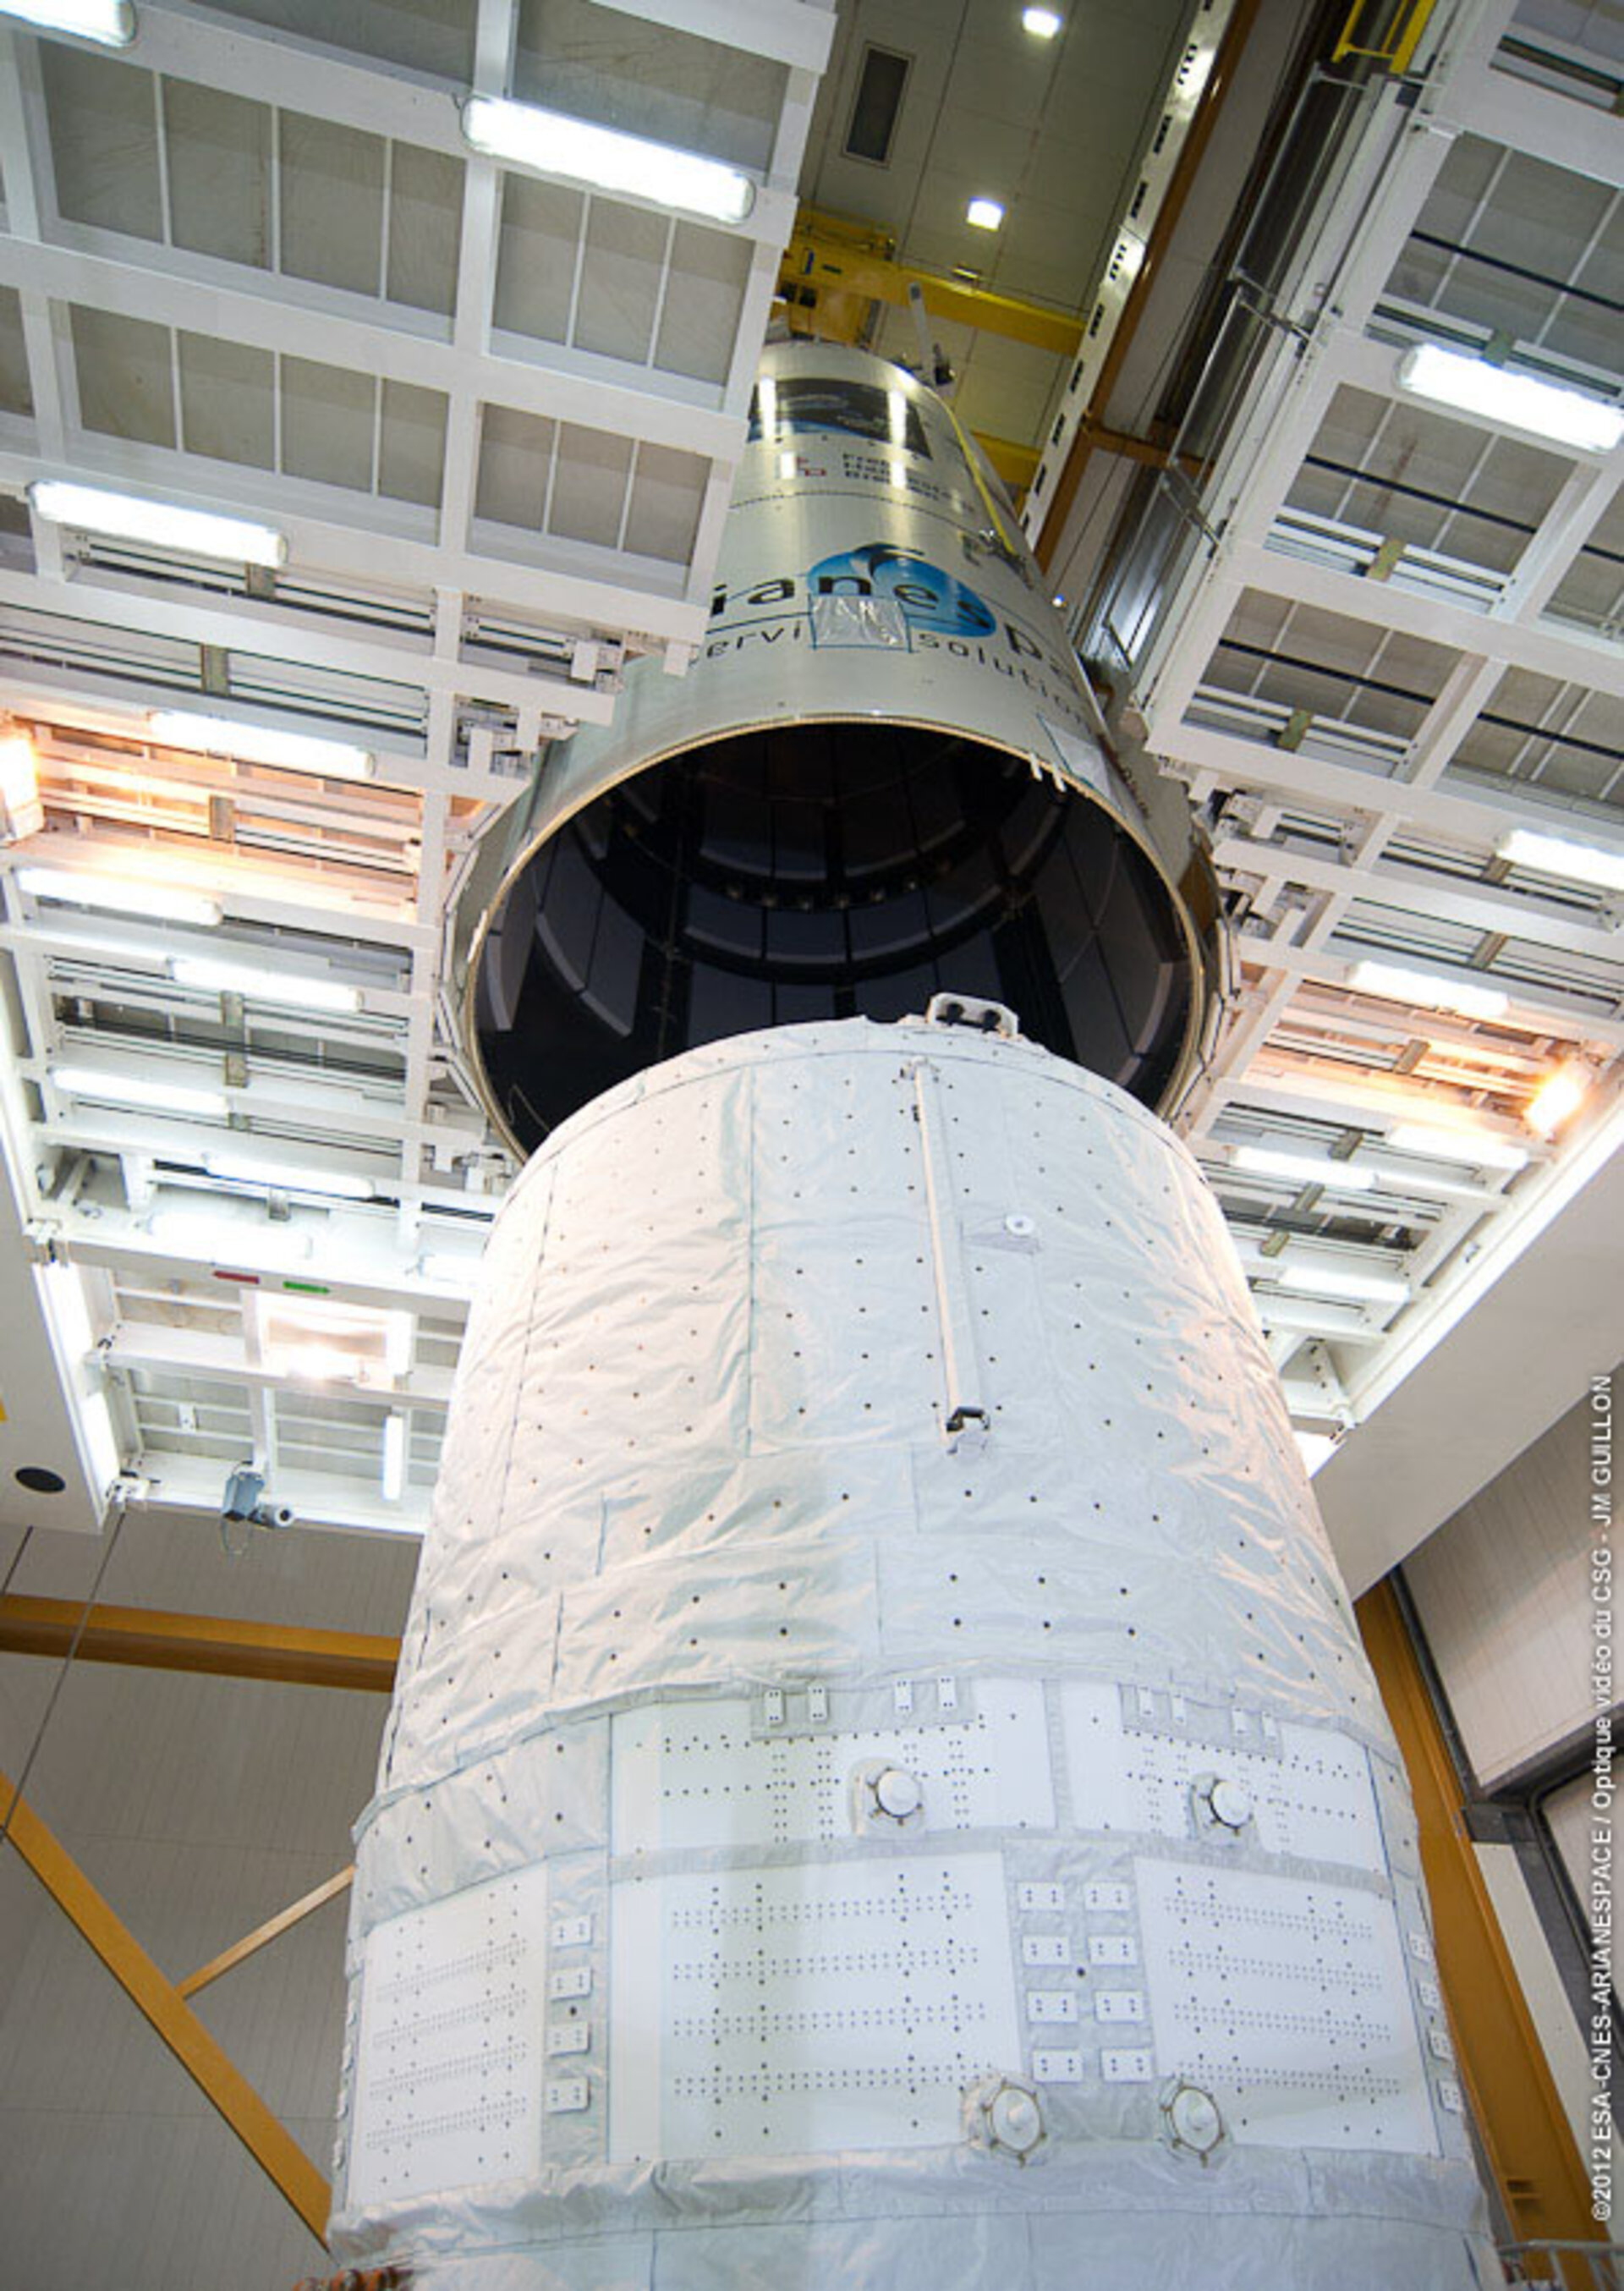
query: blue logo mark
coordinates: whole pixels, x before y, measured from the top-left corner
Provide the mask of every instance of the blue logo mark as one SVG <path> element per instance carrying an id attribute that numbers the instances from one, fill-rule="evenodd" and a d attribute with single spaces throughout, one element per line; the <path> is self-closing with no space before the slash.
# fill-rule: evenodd
<path id="1" fill-rule="evenodd" d="M 890 600 L 900 609 L 910 631 L 923 629 L 959 637 L 986 637 L 995 632 L 995 616 L 977 593 L 916 552 L 885 543 L 872 543 L 822 561 L 808 570 L 808 589 L 811 599 L 832 596 L 873 597 Z"/>

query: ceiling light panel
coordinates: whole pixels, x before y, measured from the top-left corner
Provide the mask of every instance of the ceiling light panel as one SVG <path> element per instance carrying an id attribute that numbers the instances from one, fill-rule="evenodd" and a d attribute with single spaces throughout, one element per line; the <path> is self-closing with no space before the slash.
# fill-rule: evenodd
<path id="1" fill-rule="evenodd" d="M 1510 1006 L 1507 993 L 1466 980 L 1454 981 L 1417 969 L 1367 960 L 1355 963 L 1347 977 L 1347 985 L 1355 990 L 1400 1001 L 1487 1021 L 1501 1018 Z"/>
<path id="2" fill-rule="evenodd" d="M 724 163 L 554 111 L 506 99 L 476 95 L 462 106 L 462 131 L 472 149 L 499 161 L 725 223 L 742 223 L 753 207 L 756 185 L 750 175 Z"/>
<path id="3" fill-rule="evenodd" d="M 1624 438 L 1624 408 L 1579 390 L 1438 344 L 1425 343 L 1407 350 L 1399 360 L 1395 377 L 1400 388 L 1411 394 L 1565 447 L 1598 454 L 1610 453 Z"/>
<path id="4" fill-rule="evenodd" d="M 11 19 L 47 31 L 55 31 L 116 48 L 130 44 L 136 34 L 136 12 L 131 0 L 7 0 L 0 9 L 0 23 Z"/>
<path id="5" fill-rule="evenodd" d="M 145 881 L 93 872 L 28 865 L 16 870 L 15 881 L 29 896 L 102 911 L 140 915 L 207 927 L 217 926 L 222 919 L 219 901 L 156 876 Z"/>
<path id="6" fill-rule="evenodd" d="M 294 733 L 272 726 L 181 711 L 161 711 L 149 713 L 146 723 L 152 740 L 163 745 L 324 776 L 355 780 L 370 776 L 374 767 L 373 752 L 351 744 Z"/>
<path id="7" fill-rule="evenodd" d="M 169 959 L 168 969 L 176 985 L 210 993 L 232 994 L 272 1006 L 347 1014 L 358 1012 L 361 1007 L 361 991 L 339 981 L 290 974 L 268 962 L 218 961 L 209 958 L 176 956 Z"/>
<path id="8" fill-rule="evenodd" d="M 35 514 L 50 522 L 191 555 L 270 567 L 281 565 L 288 555 L 285 537 L 276 528 L 253 520 L 109 491 L 75 482 L 51 479 L 35 481 L 27 490 Z"/>

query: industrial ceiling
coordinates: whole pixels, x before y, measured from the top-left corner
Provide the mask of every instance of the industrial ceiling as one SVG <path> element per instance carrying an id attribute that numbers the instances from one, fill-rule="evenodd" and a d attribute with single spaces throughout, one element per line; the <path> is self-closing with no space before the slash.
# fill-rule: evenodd
<path id="1" fill-rule="evenodd" d="M 930 332 L 957 368 L 960 414 L 1031 481 L 1024 512 L 1119 727 L 1186 780 L 1210 832 L 1234 922 L 1234 1009 L 1178 1120 L 1219 1190 L 1301 1432 L 1351 1455 L 1407 1379 L 1598 1176 L 1618 1140 L 1624 848 L 1624 449 L 1560 448 L 1499 419 L 1426 406 L 1397 380 L 1407 348 L 1441 342 L 1611 400 L 1624 388 L 1624 22 L 1615 7 L 1440 4 L 1309 82 L 1252 235 L 1227 245 L 1209 170 L 1239 164 L 1203 107 L 1264 116 L 1299 29 L 1290 9 L 1078 7 L 1049 39 L 1025 31 L 1017 5 L 967 0 L 951 40 L 920 0 L 786 0 L 325 4 L 255 0 L 207 9 L 143 0 L 123 50 L 0 28 L 0 701 L 36 751 L 42 813 L 0 850 L 6 1016 L 0 1518 L 93 1528 L 115 1479 L 154 1503 L 215 1510 L 228 1472 L 252 1454 L 301 1520 L 410 1533 L 422 1523 L 479 1246 L 511 1177 L 463 1071 L 442 969 L 444 919 L 478 844 L 574 725 L 607 720 L 627 656 L 658 652 L 676 675 L 701 639 L 719 532 L 798 197 L 880 264 L 927 273 Z M 468 94 L 514 95 L 726 162 L 756 186 L 745 221 L 705 223 L 479 155 L 457 109 Z M 271 524 L 286 561 L 261 567 L 50 518 L 25 487 L 57 478 Z M 872 52 L 904 63 L 883 159 L 849 149 Z M 268 763 L 245 753 L 266 731 L 344 742 L 373 765 Z M 900 301 L 858 294 L 864 338 L 915 362 L 918 329 Z M 968 226 L 973 197 L 1003 206 L 996 231 Z"/>

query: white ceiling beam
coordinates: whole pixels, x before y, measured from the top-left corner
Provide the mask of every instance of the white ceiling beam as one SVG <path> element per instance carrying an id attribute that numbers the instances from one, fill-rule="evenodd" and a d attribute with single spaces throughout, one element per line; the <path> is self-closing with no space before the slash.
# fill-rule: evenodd
<path id="1" fill-rule="evenodd" d="M 258 471 L 233 470 L 229 495 L 201 490 L 198 477 L 215 469 L 170 451 L 98 437 L 76 441 L 73 460 L 54 463 L 34 452 L 0 447 L 0 486 L 19 493 L 39 477 L 127 485 L 192 507 L 237 515 L 262 509 L 289 537 L 290 571 L 324 574 L 428 593 L 437 586 L 452 586 L 486 603 L 511 607 L 532 623 L 540 621 L 599 636 L 607 630 L 682 642 L 695 642 L 703 635 L 706 613 L 679 593 L 680 569 L 661 568 L 672 583 L 670 592 L 629 585 L 623 559 L 612 578 L 599 571 L 562 570 L 561 559 L 579 564 L 588 552 L 534 536 L 539 559 L 521 555 L 527 536 L 514 531 L 512 556 L 448 551 L 359 513 L 373 499 L 358 494 L 351 502 L 327 487 L 322 513 L 307 513 L 299 504 L 318 490 Z M 330 512 L 342 500 L 342 518 Z"/>
<path id="2" fill-rule="evenodd" d="M 1581 1007 L 1577 998 L 1581 990 L 1575 981 L 1575 1000 L 1566 1001 L 1553 989 L 1500 980 L 1518 1013 L 1527 1014 L 1527 1018 L 1508 1022 L 1527 1025 L 1529 1018 L 1537 1020 L 1539 1029 L 1579 1042 L 1596 1042 L 1617 1049 L 1624 1047 L 1624 1018 Z M 1280 939 L 1241 935 L 1235 941 L 1235 956 L 1247 965 L 1353 991 L 1351 973 L 1357 961 L 1376 958 L 1352 952 L 1345 958 L 1323 950 L 1283 944 Z M 1419 1032 L 1425 1025 L 1425 1015 L 1418 1011 L 1414 1025 Z M 1608 989 L 1597 984 L 1589 992 L 1604 997 Z M 1431 1014 L 1435 1025 L 1449 1023 L 1439 1014 Z M 1619 996 L 1611 996 L 1614 1014 L 1619 1010 Z"/>
<path id="3" fill-rule="evenodd" d="M 792 68 L 821 73 L 827 60 L 835 23 L 832 6 L 808 4 L 808 0 L 750 0 L 749 7 L 741 7 L 736 0 L 630 0 L 617 12 L 780 62 Z"/>
<path id="4" fill-rule="evenodd" d="M 1214 844 L 1213 861 L 1222 872 L 1257 876 L 1273 883 L 1291 882 L 1381 905 L 1563 950 L 1619 968 L 1620 991 L 1624 991 L 1624 938 L 1610 922 L 1585 923 L 1567 911 L 1492 885 L 1464 886 L 1459 878 L 1411 864 L 1372 865 L 1334 858 L 1245 835 L 1220 834 Z M 1490 972 L 1471 973 L 1462 970 L 1463 982 L 1481 977 L 1484 985 L 1500 986 L 1517 1001 L 1517 984 Z"/>
<path id="5" fill-rule="evenodd" d="M 615 376 L 612 360 L 594 360 L 595 373 L 554 362 L 554 346 L 537 342 L 531 357 L 502 358 L 485 350 L 470 371 L 465 354 L 446 338 L 439 322 L 398 310 L 387 318 L 363 298 L 136 241 L 99 252 L 28 241 L 14 235 L 0 237 L 0 282 L 68 301 L 277 354 L 286 353 L 446 394 L 460 385 L 504 407 L 713 457 L 736 460 L 744 442 L 739 420 L 705 401 L 709 387 L 628 365 L 623 372 L 641 376 L 640 387 Z"/>
<path id="6" fill-rule="evenodd" d="M 1521 556 L 1503 591 L 1499 610 L 1524 623 L 1537 619 L 1544 611 L 1624 481 L 1624 456 L 1613 456 L 1599 465 L 1579 463 L 1572 471 Z M 1624 126 L 1620 126 L 1620 141 L 1624 143 Z"/>
<path id="7" fill-rule="evenodd" d="M 171 76 L 465 159 L 470 149 L 462 132 L 458 98 L 468 91 L 391 65 L 363 60 L 284 30 L 231 25 L 171 0 L 142 0 L 138 62 Z M 746 52 L 773 55 L 787 45 L 796 52 L 776 60 L 807 66 L 817 45 L 817 23 L 831 20 L 823 10 L 792 0 L 754 0 L 744 9 L 728 0 L 708 0 L 709 10 L 732 30 L 706 35 Z M 793 197 L 768 184 L 760 189 L 752 214 L 732 229 L 741 235 L 786 241 L 793 221 Z M 660 20 L 652 8 L 618 11 Z"/>
<path id="8" fill-rule="evenodd" d="M 1490 650 L 1506 664 L 1624 697 L 1624 651 L 1605 638 L 1560 623 L 1524 624 L 1495 613 L 1479 613 L 1406 588 L 1400 575 L 1376 583 L 1253 543 L 1242 543 L 1233 551 L 1228 567 L 1236 585 L 1459 651 L 1480 655 Z"/>
<path id="9" fill-rule="evenodd" d="M 569 680 L 567 671 L 523 673 L 438 655 L 431 638 L 358 623 L 365 634 L 334 633 L 333 618 L 303 608 L 209 592 L 194 597 L 130 588 L 82 568 L 70 579 L 0 569 L 0 602 L 105 625 L 335 672 L 515 709 L 544 699 L 556 713 L 607 725 L 613 716 L 614 694 Z M 383 733 L 367 730 L 364 743 L 406 768 L 422 760 Z M 231 713 L 230 696 L 198 692 L 193 695 L 213 713 Z M 312 695 L 307 711 L 314 720 L 321 715 L 318 696 Z M 188 695 L 165 686 L 171 700 Z"/>
<path id="10" fill-rule="evenodd" d="M 1288 751 L 1261 740 L 1188 722 L 1166 728 L 1159 736 L 1154 753 L 1185 776 L 1226 788 L 1258 788 L 1296 798 L 1330 812 L 1365 817 L 1390 816 L 1457 842 L 1475 857 L 1487 861 L 1507 826 L 1524 824 L 1555 834 L 1577 824 L 1572 808 L 1540 798 L 1515 782 L 1475 791 L 1458 779 L 1446 788 L 1411 788 L 1403 780 L 1326 760 L 1311 752 L 1312 731 L 1301 748 Z"/>
<path id="11" fill-rule="evenodd" d="M 398 1503 L 386 1504 L 381 1493 L 350 1475 L 278 1467 L 270 1481 L 272 1498 L 291 1507 L 297 1524 L 419 1539 L 427 1524 L 429 1499 L 425 1491 L 414 1491 Z M 139 1474 L 145 1484 L 140 1499 L 142 1507 L 215 1515 L 221 1511 L 228 1467 L 219 1461 L 143 1445 L 139 1453 Z"/>
<path id="12" fill-rule="evenodd" d="M 312 869 L 198 840 L 196 852 L 181 849 L 174 880 L 181 888 L 205 888 L 230 918 L 298 930 L 328 929 L 407 949 L 437 945 L 438 933 L 418 921 L 402 889 L 386 896 L 369 888 L 365 893 Z M 158 851 L 166 860 L 175 855 L 173 847 L 91 832 L 52 838 L 49 844 L 11 847 L 0 855 L 0 873 L 48 856 L 51 865 L 70 872 L 84 867 L 93 879 L 141 874 L 142 859 Z"/>
<path id="13" fill-rule="evenodd" d="M 252 1357 L 242 1335 L 125 1319 L 101 1342 L 96 1355 L 109 1371 L 134 1369 L 221 1380 L 240 1387 L 254 1386 L 294 1390 L 312 1388 L 310 1379 L 293 1379 Z M 322 1380 L 314 1388 L 349 1399 L 374 1403 L 384 1408 L 406 1403 L 430 1413 L 443 1413 L 448 1403 L 453 1376 L 447 1369 L 420 1366 L 406 1379 L 391 1383 L 366 1383 L 343 1379 Z M 292 1308 L 297 1298 L 282 1299 Z"/>
<path id="14" fill-rule="evenodd" d="M 1614 186 L 1624 173 L 1624 128 L 1616 114 L 1601 106 L 1591 106 L 1548 90 L 1522 75 L 1468 63 L 1452 73 L 1439 108 L 1443 117 L 1460 130 L 1527 154 L 1557 168 Z"/>

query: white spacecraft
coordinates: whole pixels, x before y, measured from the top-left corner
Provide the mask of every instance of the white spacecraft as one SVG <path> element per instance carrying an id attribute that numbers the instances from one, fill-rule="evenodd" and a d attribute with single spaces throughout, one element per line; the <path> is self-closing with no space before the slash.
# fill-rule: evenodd
<path id="1" fill-rule="evenodd" d="M 1113 758 L 1010 517 L 931 391 L 864 353 L 786 345 L 765 366 L 706 645 L 684 678 L 634 670 L 614 723 L 544 766 L 508 845 L 484 852 L 457 924 L 470 1043 L 496 1122 L 531 1159 L 497 1222 L 470 1327 L 374 1797 L 359 1825 L 334 2251 L 460 2291 L 740 2291 L 757 2285 L 979 2291 L 1459 2291 L 1498 2279 L 1451 2056 L 1405 1783 L 1226 1231 L 1194 1162 L 1153 1110 L 1176 1105 L 1214 1017 L 1217 900 L 1179 800 Z"/>

